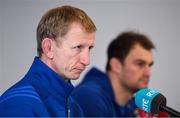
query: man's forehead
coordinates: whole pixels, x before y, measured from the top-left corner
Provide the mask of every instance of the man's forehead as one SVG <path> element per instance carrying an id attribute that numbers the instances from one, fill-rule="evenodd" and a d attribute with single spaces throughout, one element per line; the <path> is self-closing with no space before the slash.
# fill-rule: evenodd
<path id="1" fill-rule="evenodd" d="M 152 51 L 150 50 L 148 50 L 144 48 L 140 45 L 134 45 L 133 47 L 129 52 L 127 56 L 127 58 L 130 57 L 128 58 L 140 59 L 144 60 L 148 59 L 152 59 Z"/>

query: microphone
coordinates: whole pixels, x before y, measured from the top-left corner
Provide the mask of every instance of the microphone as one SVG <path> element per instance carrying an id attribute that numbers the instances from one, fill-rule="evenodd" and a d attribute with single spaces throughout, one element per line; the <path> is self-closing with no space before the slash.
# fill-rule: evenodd
<path id="1" fill-rule="evenodd" d="M 154 90 L 149 89 L 145 88 L 147 89 L 142 89 L 137 92 L 136 91 L 135 98 L 135 103 L 137 106 L 139 108 L 148 113 L 153 114 L 158 114 L 163 111 L 164 111 L 170 114 L 170 116 L 176 117 L 180 117 L 180 113 L 177 111 L 167 106 L 166 105 L 166 98 L 160 93 Z"/>

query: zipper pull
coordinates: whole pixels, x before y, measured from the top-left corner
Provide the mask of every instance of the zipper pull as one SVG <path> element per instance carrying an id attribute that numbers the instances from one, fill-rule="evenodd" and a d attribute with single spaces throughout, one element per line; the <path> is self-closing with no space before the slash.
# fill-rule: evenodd
<path id="1" fill-rule="evenodd" d="M 68 118 L 70 118 L 70 114 L 71 112 L 69 108 L 68 109 Z"/>

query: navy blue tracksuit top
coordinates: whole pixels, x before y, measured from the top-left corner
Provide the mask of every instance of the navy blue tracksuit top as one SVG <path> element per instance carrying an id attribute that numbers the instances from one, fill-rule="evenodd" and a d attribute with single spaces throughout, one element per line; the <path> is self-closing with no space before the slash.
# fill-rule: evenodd
<path id="1" fill-rule="evenodd" d="M 80 109 L 74 100 L 69 96 L 73 89 L 74 88 L 70 82 L 66 82 L 63 78 L 51 69 L 38 58 L 40 57 L 35 57 L 34 61 L 30 69 L 23 79 L 7 90 L 0 98 L 0 117 L 6 116 L 10 117 L 14 116 L 17 117 L 22 116 L 27 117 L 64 117 L 73 116 L 74 114 L 78 115 L 82 114 Z M 72 109 L 75 111 L 70 111 L 70 109 Z"/>

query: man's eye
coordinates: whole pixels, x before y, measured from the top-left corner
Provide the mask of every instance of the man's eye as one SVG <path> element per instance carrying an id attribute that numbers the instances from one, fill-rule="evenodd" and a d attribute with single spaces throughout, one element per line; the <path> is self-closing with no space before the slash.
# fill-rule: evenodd
<path id="1" fill-rule="evenodd" d="M 81 49 L 83 47 L 80 45 L 73 47 L 76 49 Z"/>
<path id="2" fill-rule="evenodd" d="M 136 64 L 140 67 L 144 67 L 145 65 L 146 64 L 140 62 Z"/>
<path id="3" fill-rule="evenodd" d="M 94 46 L 90 46 L 89 49 L 89 50 L 93 49 Z"/>
<path id="4" fill-rule="evenodd" d="M 73 49 L 76 53 L 77 53 L 81 52 L 82 48 L 82 46 L 80 45 L 76 45 L 78 46 L 74 46 Z"/>

